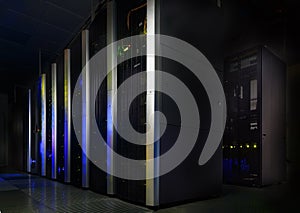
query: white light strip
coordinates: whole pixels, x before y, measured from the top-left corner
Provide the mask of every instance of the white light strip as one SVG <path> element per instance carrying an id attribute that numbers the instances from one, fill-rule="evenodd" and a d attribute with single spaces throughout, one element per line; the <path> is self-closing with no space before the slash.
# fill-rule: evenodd
<path id="1" fill-rule="evenodd" d="M 53 63 L 52 66 L 52 71 L 51 75 L 52 79 L 52 112 L 51 110 L 52 118 L 51 120 L 52 124 L 52 130 L 51 128 L 52 136 L 52 170 L 51 175 L 52 179 L 56 179 L 57 177 L 57 68 L 56 63 Z"/>
<path id="2" fill-rule="evenodd" d="M 113 72 L 111 72 L 117 58 L 116 54 L 117 50 L 113 48 L 107 50 L 107 69 L 110 73 L 108 74 L 107 81 L 107 143 L 110 147 L 114 147 L 114 128 L 113 124 L 117 121 L 116 115 L 112 112 L 117 103 L 113 101 L 113 95 L 117 90 L 117 68 L 115 68 Z M 110 44 L 116 40 L 116 2 L 113 0 L 107 3 L 107 44 Z M 114 167 L 113 152 L 108 149 L 107 152 L 107 171 L 110 171 L 110 173 L 113 173 Z M 114 190 L 114 179 L 112 175 L 107 174 L 107 193 L 111 195 L 115 193 Z"/>
<path id="3" fill-rule="evenodd" d="M 66 183 L 70 183 L 71 179 L 71 87 L 70 58 L 70 49 L 66 49 L 64 52 L 64 180 Z"/>
<path id="4" fill-rule="evenodd" d="M 85 75 L 82 76 L 82 117 L 83 121 L 82 126 L 82 147 L 83 151 L 82 156 L 82 187 L 89 187 L 89 161 L 87 157 L 89 152 L 90 142 L 90 79 L 89 62 L 88 64 L 89 58 L 89 32 L 88 30 L 84 30 L 83 32 L 82 30 L 82 67 L 85 67 Z"/>
<path id="5" fill-rule="evenodd" d="M 147 65 L 147 86 L 146 109 L 146 117 L 147 131 L 151 130 L 149 131 L 153 134 L 147 134 L 146 139 L 146 143 L 151 145 L 147 145 L 146 152 L 146 159 L 153 159 L 155 156 L 156 148 L 154 142 L 153 144 L 154 139 L 154 135 L 156 130 L 154 114 L 155 110 L 155 90 L 152 89 L 155 88 L 155 76 L 150 73 L 155 71 L 155 40 L 149 36 L 155 36 L 155 0 L 147 0 L 147 59 L 146 57 L 147 62 L 146 67 Z M 155 206 L 159 204 L 158 189 L 158 179 L 146 179 L 146 205 L 151 206 Z M 153 176 L 158 170 L 158 162 L 151 163 L 147 161 L 146 166 L 146 177 Z"/>
<path id="6" fill-rule="evenodd" d="M 32 162 L 31 155 L 31 91 L 29 88 L 28 93 L 28 146 L 27 161 L 28 161 L 27 164 L 27 172 L 31 173 L 31 160 Z"/>

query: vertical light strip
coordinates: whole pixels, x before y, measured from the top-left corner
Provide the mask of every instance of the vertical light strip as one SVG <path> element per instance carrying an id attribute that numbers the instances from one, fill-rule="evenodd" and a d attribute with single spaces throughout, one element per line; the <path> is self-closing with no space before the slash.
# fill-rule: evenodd
<path id="1" fill-rule="evenodd" d="M 40 146 L 41 160 L 41 174 L 42 176 L 46 176 L 46 74 L 42 74 L 41 77 L 41 142 Z"/>
<path id="2" fill-rule="evenodd" d="M 156 128 L 154 115 L 155 109 L 155 75 L 152 73 L 155 72 L 155 40 L 152 38 L 155 34 L 155 0 L 147 0 L 147 46 L 147 59 L 146 57 L 147 62 L 146 67 L 147 65 L 147 86 L 146 109 L 146 115 L 147 131 L 151 131 L 151 134 L 147 134 L 146 139 L 146 144 L 148 144 L 146 148 L 146 160 L 155 158 L 155 144 L 153 143 L 154 139 L 155 129 Z M 151 206 L 155 206 L 159 204 L 158 189 L 158 179 L 146 179 L 146 205 Z M 159 163 L 151 161 L 146 163 L 146 177 L 152 176 L 159 171 L 158 164 Z"/>
<path id="3" fill-rule="evenodd" d="M 70 49 L 66 49 L 64 52 L 64 180 L 66 183 L 70 183 L 71 169 L 71 118 L 71 84 L 70 77 L 71 79 L 70 66 Z"/>
<path id="4" fill-rule="evenodd" d="M 51 71 L 52 71 L 51 75 L 52 79 L 52 109 L 51 113 L 52 117 L 51 121 L 52 123 L 52 127 L 51 131 L 52 135 L 52 165 L 51 169 L 52 169 L 51 175 L 52 179 L 56 179 L 57 177 L 57 67 L 55 62 L 54 64 L 53 62 Z"/>
<path id="5" fill-rule="evenodd" d="M 107 79 L 107 143 L 110 147 L 114 148 L 114 129 L 113 124 L 116 123 L 116 115 L 112 112 L 117 103 L 113 101 L 113 95 L 117 89 L 117 69 L 116 67 L 112 73 L 117 58 L 116 54 L 117 50 L 112 46 L 111 48 L 107 50 L 107 70 L 109 73 Z M 113 0 L 108 2 L 107 7 L 107 43 L 108 45 L 112 43 L 116 40 L 116 2 Z M 107 170 L 112 174 L 114 169 L 113 152 L 109 148 L 107 151 Z M 112 175 L 107 174 L 107 193 L 111 195 L 114 194 L 114 179 Z"/>
<path id="6" fill-rule="evenodd" d="M 82 77 L 82 147 L 83 151 L 82 156 L 82 187 L 89 187 L 89 161 L 87 157 L 89 152 L 90 136 L 90 83 L 89 62 L 88 64 L 89 58 L 89 32 L 88 30 L 84 30 L 83 32 L 82 30 L 82 67 L 85 67 L 85 72 Z"/>
<path id="7" fill-rule="evenodd" d="M 29 88 L 28 93 L 28 145 L 27 162 L 27 172 L 31 173 L 31 160 L 32 162 L 31 155 L 31 91 Z"/>

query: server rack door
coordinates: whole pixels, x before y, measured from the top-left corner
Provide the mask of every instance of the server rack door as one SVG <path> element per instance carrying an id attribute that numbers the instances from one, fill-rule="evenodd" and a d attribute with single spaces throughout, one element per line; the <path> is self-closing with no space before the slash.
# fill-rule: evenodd
<path id="1" fill-rule="evenodd" d="M 36 160 L 37 174 L 38 174 L 42 176 L 42 168 L 43 164 L 42 159 L 42 117 L 42 99 L 42 77 L 40 76 L 37 82 L 36 87 L 37 88 L 36 93 L 36 97 L 35 120 L 35 138 L 37 150 L 36 149 L 37 162 Z"/>
<path id="2" fill-rule="evenodd" d="M 106 7 L 104 7 L 98 14 L 93 21 L 89 29 L 90 33 L 89 32 L 90 39 L 89 37 L 90 45 L 90 59 L 99 51 L 106 46 L 107 41 L 106 36 L 107 31 L 106 30 L 107 26 L 106 25 L 107 21 L 106 20 L 107 16 Z M 98 127 L 101 134 L 104 140 L 106 141 L 107 123 L 107 82 L 108 81 L 104 80 L 98 91 L 98 93 L 95 104 L 95 114 Z M 107 174 L 96 166 L 91 160 L 90 162 L 90 189 L 97 192 L 103 193 L 107 194 Z M 106 66 L 104 63 L 99 69 L 100 72 L 106 72 Z M 96 80 L 95 78 L 90 80 Z M 91 88 L 92 90 L 97 88 Z"/>
<path id="3" fill-rule="evenodd" d="M 228 183 L 238 183 L 243 184 L 256 185 L 260 184 L 260 133 L 260 94 L 259 90 L 260 80 L 260 59 L 260 49 L 254 48 L 227 59 L 225 63 L 225 90 L 228 107 L 228 115 L 225 133 L 224 136 L 224 156 L 223 160 L 224 172 L 224 181 Z"/>
<path id="4" fill-rule="evenodd" d="M 52 174 L 52 80 L 51 65 L 49 69 L 46 73 L 46 176 L 47 178 L 51 178 Z"/>
<path id="5" fill-rule="evenodd" d="M 145 32 L 146 26 L 146 17 L 147 13 L 146 2 L 145 0 L 133 1 L 121 1 L 117 1 L 117 40 L 130 36 L 147 33 Z M 146 194 L 145 180 L 129 180 L 118 178 L 116 178 L 116 193 L 120 198 L 134 202 L 145 204 Z M 138 96 L 130 106 L 129 118 L 132 125 L 138 132 L 146 132 L 145 122 L 146 124 L 146 95 L 145 93 Z M 117 85 L 119 86 L 126 80 L 135 74 L 146 70 L 146 56 L 133 58 L 118 65 L 117 69 Z M 118 135 L 117 136 L 116 152 L 126 157 L 133 159 L 146 159 L 146 150 L 145 146 L 133 144 L 127 141 Z M 134 41 L 136 42 L 144 43 L 143 49 L 138 49 L 131 44 L 124 44 L 118 48 L 118 57 L 124 57 L 125 54 L 129 54 L 133 51 L 137 51 L 146 52 L 146 40 Z M 119 106 L 126 109 L 128 105 L 126 94 L 116 100 Z M 129 114 L 118 111 L 117 120 L 118 128 L 122 128 L 123 117 Z M 139 87 L 146 87 L 146 78 L 142 79 L 139 79 L 138 82 L 130 82 L 133 84 L 139 85 Z M 124 172 L 126 172 L 126 168 L 124 168 Z"/>
<path id="6" fill-rule="evenodd" d="M 64 153 L 65 149 L 64 145 L 64 55 L 62 55 L 58 57 L 57 62 L 57 178 L 59 181 L 64 182 L 65 170 L 65 164 L 64 166 L 65 157 Z"/>
<path id="7" fill-rule="evenodd" d="M 40 145 L 39 147 L 40 139 L 40 112 L 39 114 L 40 108 L 40 96 L 39 85 L 39 81 L 36 81 L 32 90 L 31 91 L 31 101 L 32 99 L 31 105 L 32 123 L 31 128 L 32 132 L 31 143 L 31 173 L 40 175 L 40 164 L 39 155 Z"/>
<path id="8" fill-rule="evenodd" d="M 236 152 L 240 152 L 238 161 L 239 173 L 239 178 L 242 183 L 253 185 L 260 185 L 260 139 L 259 135 L 260 129 L 260 107 L 259 107 L 261 96 L 259 92 L 260 78 L 260 53 L 261 53 L 260 49 L 255 49 L 255 50 L 247 52 L 240 57 L 240 68 L 239 83 L 240 81 L 239 90 L 239 96 L 238 109 L 239 109 L 237 126 L 238 130 L 238 148 L 233 150 Z"/>
<path id="9" fill-rule="evenodd" d="M 205 89 L 190 70 L 179 63 L 162 57 L 159 62 L 159 69 L 169 73 L 175 76 L 186 84 L 196 101 L 200 115 L 200 129 L 196 143 L 192 151 L 186 159 L 177 167 L 172 171 L 164 175 L 159 178 L 159 204 L 161 205 L 193 199 L 201 199 L 220 194 L 222 185 L 222 165 L 221 160 L 222 158 L 221 145 L 216 151 L 212 158 L 203 166 L 198 165 L 199 157 L 206 141 L 209 132 L 211 121 L 211 109 L 208 97 Z M 191 1 L 187 2 L 178 0 L 164 0 L 159 2 L 158 17 L 159 33 L 165 35 L 172 36 L 183 40 L 193 45 L 205 55 L 213 66 L 219 72 L 223 72 L 223 59 L 222 36 L 223 32 L 222 23 L 223 18 L 222 13 L 222 8 L 217 7 L 215 1 Z M 170 149 L 176 141 L 181 128 L 189 128 L 191 127 L 182 126 L 180 114 L 176 103 L 169 97 L 162 94 L 157 94 L 156 108 L 164 113 L 167 119 L 167 128 L 165 133 L 160 139 L 160 153 L 161 155 Z M 164 87 L 163 81 L 160 87 Z"/>
<path id="10" fill-rule="evenodd" d="M 261 127 L 261 159 L 262 185 L 278 183 L 286 179 L 285 146 L 285 106 L 286 84 L 285 86 L 286 78 L 286 64 L 282 61 L 267 48 L 263 47 L 262 50 L 262 74 L 261 72 L 262 80 L 262 109 L 261 116 L 262 120 Z"/>
<path id="11" fill-rule="evenodd" d="M 47 134 L 46 130 L 47 108 L 46 103 L 47 105 L 46 92 L 46 74 L 42 74 L 40 77 L 39 82 L 39 109 L 40 109 L 38 113 L 40 115 L 36 116 L 39 118 L 40 129 L 39 133 L 40 137 L 39 146 L 40 147 L 39 151 L 40 171 L 42 176 L 46 176 L 47 156 L 46 150 Z"/>
<path id="12" fill-rule="evenodd" d="M 63 101 L 64 102 L 63 106 L 64 116 L 63 121 L 64 125 L 63 129 L 64 145 L 64 180 L 67 184 L 71 182 L 71 128 L 72 130 L 71 121 L 71 96 L 72 98 L 71 89 L 71 58 L 70 53 L 71 55 L 70 49 L 65 49 L 64 52 L 64 58 L 63 83 L 64 86 L 63 91 L 64 96 Z"/>
<path id="13" fill-rule="evenodd" d="M 81 186 L 82 184 L 82 151 L 81 146 L 80 146 L 73 128 L 72 127 L 71 134 L 71 183 L 77 186 Z M 70 48 L 71 56 L 71 93 L 73 98 L 73 95 L 81 95 L 79 94 L 74 94 L 74 91 L 76 83 L 81 72 L 81 36 L 78 36 L 74 41 L 71 46 Z"/>
<path id="14" fill-rule="evenodd" d="M 227 102 L 227 121 L 223 139 L 223 177 L 225 182 L 229 181 L 233 178 L 235 169 L 233 166 L 233 159 L 235 159 L 235 153 L 231 151 L 238 146 L 238 124 L 237 126 L 238 118 L 239 87 L 240 88 L 239 82 L 240 66 L 240 62 L 238 57 L 234 57 L 229 59 L 225 63 L 224 86 L 225 93 Z"/>

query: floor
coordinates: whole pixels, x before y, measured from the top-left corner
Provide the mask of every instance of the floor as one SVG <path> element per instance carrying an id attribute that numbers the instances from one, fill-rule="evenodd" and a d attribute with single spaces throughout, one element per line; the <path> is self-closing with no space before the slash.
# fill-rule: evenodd
<path id="1" fill-rule="evenodd" d="M 19 173 L 0 173 L 0 213 L 13 212 L 20 212 L 24 213 L 35 212 L 113 212 L 119 213 L 124 212 L 136 213 L 153 212 L 153 210 L 127 203 L 115 198 L 112 198 L 98 194 L 88 190 L 84 190 L 70 185 L 66 185 L 58 182 L 35 176 Z M 289 212 L 297 208 L 296 204 L 300 201 L 299 196 L 293 195 L 288 184 L 282 184 L 273 186 L 261 188 L 253 188 L 224 185 L 223 190 L 223 196 L 213 199 L 201 201 L 159 210 L 158 213 L 169 213 L 177 212 L 181 213 L 198 212 Z"/>

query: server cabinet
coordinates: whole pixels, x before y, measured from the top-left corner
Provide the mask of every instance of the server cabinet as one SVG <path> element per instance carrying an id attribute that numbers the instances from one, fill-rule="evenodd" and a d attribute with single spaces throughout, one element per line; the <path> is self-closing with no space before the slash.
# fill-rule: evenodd
<path id="1" fill-rule="evenodd" d="M 65 149 L 68 147 L 65 147 L 64 138 L 64 93 L 64 54 L 61 54 L 58 58 L 56 62 L 57 66 L 57 81 L 56 79 L 57 84 L 56 89 L 57 87 L 57 101 L 56 105 L 57 111 L 57 129 L 56 133 L 57 133 L 56 137 L 57 143 L 56 147 L 57 159 L 57 167 L 56 165 L 57 178 L 59 181 L 64 182 L 65 180 Z"/>
<path id="2" fill-rule="evenodd" d="M 225 63 L 225 70 L 224 87 L 227 99 L 228 113 L 227 123 L 224 138 L 224 144 L 223 148 L 224 152 L 223 164 L 224 168 L 224 182 L 228 183 L 248 185 L 265 185 L 279 182 L 283 180 L 285 176 L 285 64 L 265 47 L 258 47 L 240 53 L 228 58 Z"/>
<path id="3" fill-rule="evenodd" d="M 77 186 L 82 186 L 82 151 L 81 146 L 80 146 L 73 128 L 71 128 L 71 183 Z M 74 94 L 74 92 L 75 86 L 81 72 L 82 67 L 81 62 L 81 36 L 78 36 L 73 42 L 70 46 L 71 58 L 71 92 L 72 96 L 75 95 L 81 95 L 79 94 Z"/>
<path id="4" fill-rule="evenodd" d="M 46 91 L 46 118 L 46 171 L 46 177 L 54 179 L 58 178 L 57 177 L 57 122 L 57 66 L 54 62 L 46 72 L 46 83 L 45 87 Z"/>
<path id="5" fill-rule="evenodd" d="M 138 1 L 116 1 L 117 7 L 116 11 L 117 27 L 117 40 L 132 36 L 146 33 L 146 27 L 147 11 L 146 0 L 140 0 Z M 125 94 L 117 100 L 119 107 L 125 109 L 131 104 L 129 114 L 118 111 L 117 116 L 117 122 L 118 128 L 126 128 L 123 124 L 126 116 L 128 116 L 135 130 L 144 134 L 146 130 L 146 93 L 140 95 L 131 103 L 128 103 L 129 94 Z M 129 180 L 120 178 L 116 178 L 116 193 L 118 197 L 133 202 L 144 204 L 146 203 L 146 180 Z M 128 77 L 132 84 L 138 84 L 138 87 L 146 87 L 146 79 L 140 79 L 136 82 L 135 82 L 129 78 L 135 74 L 146 70 L 146 56 L 142 56 L 138 57 L 132 58 L 118 65 L 117 70 L 117 87 L 119 87 Z M 128 158 L 139 160 L 146 160 L 146 150 L 145 146 L 137 145 L 127 141 L 118 134 L 117 134 L 115 151 L 119 154 Z M 142 40 L 134 42 L 138 42 L 140 47 L 144 46 L 143 49 L 139 49 L 131 43 L 125 43 L 119 46 L 117 52 L 118 59 L 129 55 L 130 56 L 132 52 L 137 51 L 146 53 L 146 40 L 140 39 Z M 125 173 L 127 168 L 123 168 Z M 146 172 L 146 166 L 145 168 L 145 174 Z"/>
<path id="6" fill-rule="evenodd" d="M 209 134 L 212 122 L 212 110 L 206 89 L 192 73 L 191 71 L 178 62 L 170 60 L 166 58 L 160 58 L 156 63 L 156 67 L 175 76 L 186 85 L 193 95 L 198 107 L 200 118 L 200 127 L 198 137 L 194 147 L 189 155 L 180 165 L 170 172 L 164 175 L 159 177 L 159 192 L 156 201 L 160 205 L 162 205 L 196 199 L 202 199 L 220 195 L 222 191 L 222 151 L 220 145 L 214 154 L 208 162 L 204 165 L 198 165 L 199 157 Z M 223 18 L 223 9 L 214 1 L 193 1 L 186 2 L 178 0 L 172 1 L 164 0 L 162 1 L 155 1 L 156 5 L 156 33 L 171 36 L 182 40 L 192 45 L 200 51 L 210 62 L 221 79 L 223 70 Z M 156 94 L 156 108 L 164 113 L 167 119 L 166 131 L 160 140 L 159 150 L 161 155 L 171 148 L 175 143 L 182 128 L 193 128 L 188 126 L 184 126 L 181 120 L 180 113 L 174 101 L 169 97 L 163 94 Z M 164 79 L 156 81 L 156 87 L 165 88 Z M 197 69 L 198 74 L 202 72 L 202 66 Z M 176 51 L 180 51 L 179 47 L 174 47 Z M 157 44 L 158 51 L 162 44 Z M 187 54 L 182 57 L 189 57 Z"/>
<path id="7" fill-rule="evenodd" d="M 47 178 L 51 178 L 52 176 L 52 78 L 51 65 L 49 69 L 49 70 L 46 71 L 46 176 Z"/>
<path id="8" fill-rule="evenodd" d="M 101 50 L 101 49 L 106 47 L 107 41 L 106 36 L 107 38 L 107 11 L 106 13 L 107 8 L 103 7 L 98 13 L 89 28 L 89 32 L 90 58 L 91 58 Z M 95 104 L 95 114 L 98 127 L 99 130 L 104 139 L 107 140 L 107 83 L 107 79 L 103 81 L 103 82 L 99 89 Z M 91 190 L 101 193 L 106 194 L 107 192 L 107 174 L 99 168 L 90 160 L 90 168 L 89 177 L 90 182 L 89 186 Z M 103 66 L 99 67 L 99 71 L 103 72 L 107 71 L 105 70 L 106 65 L 104 64 Z M 90 80 L 95 80 L 94 78 Z"/>
<path id="9" fill-rule="evenodd" d="M 40 89 L 39 88 L 40 82 L 38 79 L 37 81 L 35 81 L 34 85 L 30 92 L 30 97 L 31 103 L 30 101 L 30 106 L 31 122 L 30 129 L 31 133 L 30 150 L 30 163 L 29 161 L 30 167 L 30 173 L 40 175 L 40 156 L 39 158 L 40 152 L 40 101 Z"/>
<path id="10" fill-rule="evenodd" d="M 47 116 L 47 109 L 46 90 L 46 74 L 41 74 L 40 78 L 39 79 L 39 92 L 38 97 L 39 101 L 40 111 L 38 112 L 39 116 L 37 116 L 39 121 L 38 121 L 40 125 L 39 134 L 40 132 L 38 139 L 40 139 L 39 147 L 40 153 L 39 158 L 40 164 L 40 168 L 41 176 L 46 176 L 47 156 L 46 149 L 47 137 L 46 132 L 46 128 L 47 120 L 46 122 Z"/>
<path id="11" fill-rule="evenodd" d="M 149 206 L 156 206 L 196 199 L 201 199 L 220 194 L 222 187 L 222 158 L 221 147 L 219 147 L 211 159 L 203 166 L 198 164 L 200 154 L 210 130 L 211 119 L 209 99 L 203 86 L 188 69 L 179 63 L 162 57 L 155 60 L 148 58 L 149 44 L 146 40 L 134 41 L 140 44 L 141 49 L 137 49 L 133 44 L 123 44 L 118 47 L 118 59 L 134 52 L 141 52 L 146 55 L 132 58 L 118 65 L 117 78 L 118 88 L 126 80 L 132 81 L 132 85 L 138 85 L 138 87 L 146 90 L 148 83 L 147 75 L 135 82 L 129 79 L 134 74 L 145 71 L 151 67 L 167 72 L 175 76 L 187 85 L 195 98 L 201 115 L 201 127 L 195 147 L 190 154 L 180 165 L 170 172 L 155 179 L 139 180 L 127 180 L 116 177 L 116 195 L 123 199 Z M 117 40 L 130 36 L 142 34 L 153 35 L 159 33 L 179 38 L 190 43 L 204 53 L 220 74 L 223 70 L 222 37 L 217 35 L 222 35 L 222 9 L 218 7 L 214 0 L 202 2 L 194 1 L 187 3 L 180 1 L 155 1 L 150 0 L 133 2 L 123 1 L 117 1 Z M 175 144 L 181 128 L 186 128 L 181 125 L 180 114 L 175 102 L 168 96 L 160 92 L 156 92 L 153 100 L 145 93 L 138 96 L 132 103 L 128 103 L 126 93 L 118 99 L 118 105 L 126 109 L 130 104 L 129 119 L 135 130 L 142 133 L 146 133 L 146 124 L 151 120 L 149 110 L 154 103 L 155 111 L 160 111 L 167 117 L 167 124 L 165 133 L 153 146 L 154 151 L 150 151 L 149 147 L 133 144 L 117 135 L 116 151 L 120 154 L 129 158 L 139 160 L 146 160 L 165 153 Z M 117 121 L 118 128 L 123 128 L 122 122 L 126 113 L 118 110 Z M 156 88 L 164 88 L 164 80 L 156 78 L 154 83 Z M 193 18 L 202 13 L 207 15 L 197 19 L 197 25 L 203 27 L 197 27 L 190 24 L 194 22 Z M 144 172 L 154 172 L 146 163 Z M 207 19 L 214 20 L 214 24 L 206 24 Z M 153 169 L 159 171 L 159 161 Z M 159 41 L 154 48 L 161 49 Z M 155 125 L 165 121 L 158 120 Z M 209 26 L 211 31 L 204 30 Z M 154 126 L 158 132 L 159 126 Z M 145 136 L 144 141 L 150 140 Z"/>
<path id="12" fill-rule="evenodd" d="M 73 117 L 82 117 L 82 124 L 80 132 L 82 142 L 80 145 L 76 136 L 75 129 L 70 127 L 73 126 L 73 119 L 71 120 L 72 124 L 67 128 L 71 128 L 71 167 L 71 183 L 78 186 L 85 188 L 89 188 L 89 161 L 86 154 L 89 150 L 89 131 L 90 129 L 88 125 L 89 122 L 86 115 L 90 113 L 88 111 L 90 103 L 87 98 L 89 94 L 89 79 L 83 73 L 82 75 L 82 70 L 86 65 L 89 59 L 89 34 L 88 30 L 84 30 L 81 34 L 76 37 L 70 45 L 70 52 L 69 50 L 70 58 L 70 88 L 72 100 L 73 100 L 74 96 L 78 96 L 81 100 L 79 104 L 82 104 L 82 114 L 78 115 L 74 115 L 75 112 L 72 112 Z M 76 82 L 80 82 L 81 91 L 75 91 Z M 65 78 L 68 75 L 66 69 Z M 72 101 L 67 104 L 67 105 L 71 105 Z M 66 90 L 66 96 L 68 93 Z M 68 95 L 68 100 L 70 97 Z"/>

